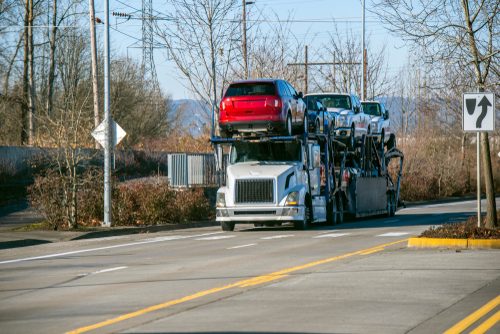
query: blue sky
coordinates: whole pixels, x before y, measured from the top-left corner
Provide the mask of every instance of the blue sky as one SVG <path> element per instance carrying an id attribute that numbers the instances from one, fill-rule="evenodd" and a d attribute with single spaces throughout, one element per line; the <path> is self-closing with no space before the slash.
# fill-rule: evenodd
<path id="1" fill-rule="evenodd" d="M 273 11 L 277 13 L 279 17 L 284 19 L 290 16 L 296 21 L 323 21 L 335 19 L 340 31 L 347 31 L 351 30 L 361 36 L 362 26 L 361 20 L 362 14 L 362 7 L 361 0 L 252 0 L 256 2 L 249 6 L 249 21 L 259 10 L 265 13 Z M 402 40 L 390 34 L 382 25 L 376 15 L 366 10 L 366 33 L 370 38 L 371 43 L 377 50 L 385 44 L 390 75 L 395 74 L 407 63 L 408 52 Z M 110 30 L 112 52 L 134 58 L 140 61 L 141 55 L 140 43 L 141 33 L 141 20 L 122 21 L 110 16 L 112 26 L 116 29 Z M 171 95 L 174 99 L 193 98 L 192 94 L 183 87 L 182 81 L 173 63 L 165 58 L 165 53 L 161 50 L 155 49 L 154 53 L 155 63 L 160 84 L 164 92 Z M 327 33 L 334 30 L 333 24 L 328 22 L 295 22 L 290 26 L 294 33 L 300 39 L 314 39 L 312 45 L 309 45 L 310 54 L 313 54 L 315 45 L 319 45 L 327 40 Z M 110 11 L 133 13 L 141 8 L 141 0 L 110 0 Z M 153 0 L 153 8 L 159 12 L 168 12 L 164 0 Z M 96 7 L 97 16 L 102 15 L 102 8 Z M 367 0 L 366 5 L 368 10 L 372 2 Z"/>

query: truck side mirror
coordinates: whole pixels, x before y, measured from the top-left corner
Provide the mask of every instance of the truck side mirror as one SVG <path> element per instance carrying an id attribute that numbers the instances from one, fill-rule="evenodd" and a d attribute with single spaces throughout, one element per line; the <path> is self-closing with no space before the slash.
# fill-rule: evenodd
<path id="1" fill-rule="evenodd" d="M 355 106 L 354 109 L 355 114 L 358 114 L 360 111 L 360 107 L 359 106 Z"/>
<path id="2" fill-rule="evenodd" d="M 320 167 L 321 165 L 321 155 L 320 146 L 316 144 L 310 144 L 309 147 L 309 154 L 308 165 L 309 170 L 315 169 Z"/>
<path id="3" fill-rule="evenodd" d="M 386 109 L 384 114 L 384 118 L 385 120 L 389 119 L 389 111 L 390 110 Z"/>

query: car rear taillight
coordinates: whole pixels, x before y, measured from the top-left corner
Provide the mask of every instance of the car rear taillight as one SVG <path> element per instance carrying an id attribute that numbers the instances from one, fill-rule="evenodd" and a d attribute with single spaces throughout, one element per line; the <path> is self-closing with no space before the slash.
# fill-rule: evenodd
<path id="1" fill-rule="evenodd" d="M 348 170 L 344 170 L 342 177 L 341 187 L 346 188 L 348 186 L 350 177 L 350 174 Z"/>
<path id="2" fill-rule="evenodd" d="M 221 104 L 221 110 L 225 110 L 226 106 L 224 101 L 222 101 Z"/>

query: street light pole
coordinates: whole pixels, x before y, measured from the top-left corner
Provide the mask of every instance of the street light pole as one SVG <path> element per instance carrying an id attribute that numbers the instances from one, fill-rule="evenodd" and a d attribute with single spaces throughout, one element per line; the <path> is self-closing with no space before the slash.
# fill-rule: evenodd
<path id="1" fill-rule="evenodd" d="M 246 15 L 247 17 L 246 9 L 246 5 L 250 5 L 255 3 L 254 1 L 242 0 L 242 26 L 243 24 L 242 31 L 242 47 L 243 51 L 244 69 L 244 78 L 247 79 L 249 78 L 248 53 L 247 44 L 247 22 Z"/>
<path id="2" fill-rule="evenodd" d="M 365 38 L 365 0 L 362 0 L 362 51 L 363 59 L 362 61 L 363 67 L 361 91 L 362 90 L 361 96 L 362 100 L 366 100 L 366 76 L 367 68 L 366 59 Z"/>
<path id="3" fill-rule="evenodd" d="M 104 44 L 104 111 L 105 133 L 104 158 L 104 226 L 109 227 L 111 226 L 111 174 L 111 127 L 110 104 L 109 95 L 110 97 L 110 84 L 109 79 L 110 73 L 110 63 L 109 56 L 110 52 L 109 37 L 109 0 L 104 0 L 104 21 L 105 25 Z"/>
<path id="4" fill-rule="evenodd" d="M 246 32 L 247 34 L 246 19 L 246 8 L 247 0 L 242 0 L 242 6 L 243 10 L 242 15 L 243 33 L 242 40 L 244 67 L 244 78 L 247 79 L 249 75 L 248 70 L 247 46 L 247 40 Z"/>

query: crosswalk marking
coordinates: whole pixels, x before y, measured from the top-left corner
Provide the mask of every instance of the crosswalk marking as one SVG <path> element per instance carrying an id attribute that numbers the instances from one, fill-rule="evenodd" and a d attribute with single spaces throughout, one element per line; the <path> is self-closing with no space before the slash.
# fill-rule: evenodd
<path id="1" fill-rule="evenodd" d="M 350 235 L 350 233 L 327 233 L 329 234 L 324 234 L 313 237 L 314 238 L 333 238 L 345 236 Z"/>
<path id="2" fill-rule="evenodd" d="M 220 236 L 214 236 L 210 237 L 200 238 L 195 239 L 195 240 L 200 241 L 208 241 L 215 240 L 226 239 L 236 237 L 233 235 L 224 235 Z"/>
<path id="3" fill-rule="evenodd" d="M 410 234 L 408 233 L 410 232 L 390 232 L 378 235 L 376 236 L 380 237 L 397 237 Z"/>
<path id="4" fill-rule="evenodd" d="M 261 240 L 266 240 L 279 239 L 284 238 L 293 237 L 296 235 L 291 235 L 291 234 L 289 235 L 279 235 L 266 237 L 262 237 Z"/>
<path id="5" fill-rule="evenodd" d="M 228 250 L 232 249 L 236 249 L 249 247 L 257 245 L 256 243 L 252 243 L 252 244 L 241 245 L 227 248 Z"/>

